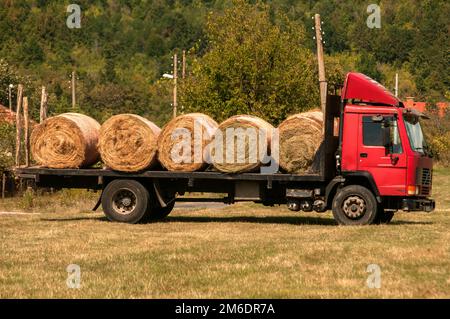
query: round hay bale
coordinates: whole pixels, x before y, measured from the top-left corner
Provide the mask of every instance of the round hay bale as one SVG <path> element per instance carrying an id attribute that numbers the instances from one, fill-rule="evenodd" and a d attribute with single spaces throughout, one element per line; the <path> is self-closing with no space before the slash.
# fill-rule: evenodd
<path id="1" fill-rule="evenodd" d="M 221 123 L 214 137 L 214 145 L 211 151 L 211 159 L 215 168 L 221 172 L 234 173 L 254 171 L 262 165 L 263 156 L 269 155 L 270 151 L 271 138 L 274 130 L 273 126 L 264 120 L 254 116 L 248 115 L 237 115 L 228 119 Z"/>
<path id="2" fill-rule="evenodd" d="M 99 157 L 97 146 L 100 125 L 97 121 L 90 117 L 82 114 L 74 113 L 67 113 L 49 118 L 34 128 L 31 135 L 30 144 L 31 152 L 34 159 L 40 165 L 51 168 L 77 168 L 90 166 L 98 161 Z"/>
<path id="3" fill-rule="evenodd" d="M 166 124 L 163 129 L 158 140 L 158 160 L 168 171 L 197 171 L 206 167 L 208 161 L 206 148 L 211 141 L 214 134 L 218 126 L 217 122 L 205 114 L 197 113 L 191 113 L 176 117 Z"/>
<path id="4" fill-rule="evenodd" d="M 114 170 L 126 172 L 137 172 L 149 168 L 156 163 L 157 144 L 157 140 L 161 130 L 160 128 L 150 121 L 138 115 L 132 114 L 121 114 L 110 117 L 100 128 L 99 143 L 98 148 L 103 162 L 110 168 Z"/>
<path id="5" fill-rule="evenodd" d="M 289 117 L 279 125 L 279 164 L 282 169 L 289 173 L 305 173 L 309 172 L 316 158 L 316 155 L 323 140 L 323 112 L 316 110 L 306 112 L 293 115 Z"/>

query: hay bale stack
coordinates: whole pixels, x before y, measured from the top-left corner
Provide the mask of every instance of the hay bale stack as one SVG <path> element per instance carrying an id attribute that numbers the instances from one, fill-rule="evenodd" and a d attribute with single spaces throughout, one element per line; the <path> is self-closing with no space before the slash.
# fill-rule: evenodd
<path id="1" fill-rule="evenodd" d="M 222 172 L 230 173 L 249 172 L 254 171 L 262 165 L 263 156 L 270 153 L 271 138 L 274 130 L 273 126 L 264 120 L 254 116 L 246 115 L 237 115 L 228 119 L 221 123 L 214 137 L 214 146 L 211 150 L 211 159 L 213 164 L 216 169 Z"/>
<path id="2" fill-rule="evenodd" d="M 316 155 L 323 140 L 323 112 L 316 110 L 312 111 L 296 114 L 289 117 L 279 125 L 279 164 L 282 169 L 289 173 L 306 173 L 311 172 L 312 168 L 317 157 Z"/>
<path id="3" fill-rule="evenodd" d="M 110 168 L 114 170 L 126 172 L 137 172 L 151 167 L 157 162 L 156 158 L 157 148 L 157 140 L 161 130 L 160 128 L 150 121 L 138 115 L 132 114 L 120 114 L 110 118 L 101 126 L 98 146 L 101 157 L 104 163 Z"/>
<path id="4" fill-rule="evenodd" d="M 82 114 L 72 113 L 67 113 L 49 118 L 34 128 L 31 137 L 30 145 L 33 158 L 40 165 L 51 168 L 78 168 L 90 166 L 98 161 L 99 157 L 97 146 L 100 125 L 97 121 L 90 117 Z"/>
<path id="5" fill-rule="evenodd" d="M 205 114 L 197 113 L 191 113 L 176 117 L 166 124 L 162 131 L 158 140 L 158 160 L 168 171 L 197 171 L 206 167 L 207 163 L 206 153 L 205 149 L 211 141 L 213 136 L 218 126 L 217 122 Z"/>

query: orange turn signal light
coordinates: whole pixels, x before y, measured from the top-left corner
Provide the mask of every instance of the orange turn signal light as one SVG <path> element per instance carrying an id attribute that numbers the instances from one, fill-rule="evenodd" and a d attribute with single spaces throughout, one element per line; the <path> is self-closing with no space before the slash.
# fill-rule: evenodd
<path id="1" fill-rule="evenodd" d="M 407 194 L 410 195 L 418 195 L 420 192 L 420 186 L 414 185 L 408 185 L 407 188 Z"/>

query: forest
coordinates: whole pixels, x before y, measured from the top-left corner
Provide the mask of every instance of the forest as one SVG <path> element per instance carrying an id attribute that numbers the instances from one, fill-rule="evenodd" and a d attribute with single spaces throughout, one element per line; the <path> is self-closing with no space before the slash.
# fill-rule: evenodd
<path id="1" fill-rule="evenodd" d="M 393 91 L 395 72 L 399 74 L 399 96 L 433 103 L 450 99 L 450 63 L 449 30 L 450 2 L 443 0 L 351 1 L 329 0 L 306 1 L 284 0 L 250 1 L 232 0 L 84 0 L 58 1 L 32 0 L 0 0 L 0 104 L 8 106 L 8 85 L 22 83 L 29 98 L 33 118 L 38 119 L 41 86 L 45 85 L 49 94 L 49 115 L 70 111 L 88 114 L 102 122 L 112 115 L 129 112 L 142 115 L 162 126 L 172 115 L 172 80 L 161 77 L 165 73 L 172 73 L 173 53 L 187 52 L 187 74 L 185 79 L 179 79 L 180 112 L 199 111 L 210 114 L 219 120 L 238 113 L 252 113 L 277 124 L 290 114 L 319 106 L 314 34 L 312 17 L 316 12 L 321 15 L 327 74 L 330 85 L 338 87 L 343 82 L 345 73 L 353 70 L 367 74 Z M 373 2 L 380 7 L 381 24 L 379 28 L 369 28 L 366 22 L 370 14 L 367 7 Z M 69 28 L 67 22 L 71 12 L 66 9 L 74 2 L 81 8 L 81 28 Z M 442 150 L 450 149 L 448 126 L 444 125 L 434 134 L 446 137 L 438 143 Z M 71 107 L 71 71 L 76 71 L 76 108 Z"/>

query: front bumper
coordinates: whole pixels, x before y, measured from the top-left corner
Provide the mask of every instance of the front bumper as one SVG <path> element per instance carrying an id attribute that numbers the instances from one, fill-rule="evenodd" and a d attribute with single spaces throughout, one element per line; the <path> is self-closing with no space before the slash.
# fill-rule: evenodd
<path id="1" fill-rule="evenodd" d="M 419 211 L 432 212 L 435 208 L 435 200 L 431 199 L 409 198 L 407 199 L 403 199 L 402 202 L 402 210 L 411 212 L 415 211 Z"/>

